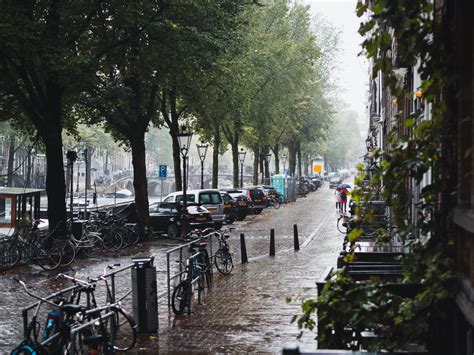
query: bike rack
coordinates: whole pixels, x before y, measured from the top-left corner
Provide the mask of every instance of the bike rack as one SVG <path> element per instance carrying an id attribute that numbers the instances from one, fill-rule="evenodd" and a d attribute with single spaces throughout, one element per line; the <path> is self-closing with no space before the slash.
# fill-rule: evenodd
<path id="1" fill-rule="evenodd" d="M 73 354 L 72 355 L 76 354 L 75 343 L 76 335 L 82 330 L 93 325 L 97 322 L 98 319 L 103 320 L 114 317 L 115 312 L 111 311 L 98 318 L 93 319 L 86 323 L 82 324 L 79 326 L 73 328 L 70 332 L 70 336 L 71 342 L 70 340 L 71 348 L 69 354 Z"/>
<path id="2" fill-rule="evenodd" d="M 167 295 L 168 309 L 172 308 L 171 307 L 171 281 L 183 275 L 185 271 L 183 268 L 183 251 L 193 245 L 201 241 L 206 240 L 208 241 L 209 253 L 209 258 L 211 262 L 211 274 L 213 271 L 213 265 L 212 260 L 214 256 L 213 253 L 213 238 L 214 233 L 204 236 L 192 241 L 174 248 L 167 251 L 166 255 L 167 265 Z M 179 272 L 171 276 L 171 255 L 178 252 L 179 252 Z M 188 257 L 190 264 L 191 270 L 193 261 L 196 257 L 200 255 L 200 252 Z M 201 290 L 198 290 L 198 302 L 200 305 L 201 297 Z M 191 281 L 194 283 L 198 279 Z"/>
<path id="3" fill-rule="evenodd" d="M 37 307 L 43 301 L 38 301 L 22 309 L 23 327 L 23 331 L 25 339 L 27 337 L 28 329 L 28 312 L 32 309 Z M 74 285 L 56 292 L 45 297 L 46 300 L 49 300 L 59 296 L 61 296 L 72 291 L 73 291 L 81 286 L 79 285 Z M 54 338 L 50 338 L 44 343 L 46 344 L 47 342 L 52 340 Z"/>

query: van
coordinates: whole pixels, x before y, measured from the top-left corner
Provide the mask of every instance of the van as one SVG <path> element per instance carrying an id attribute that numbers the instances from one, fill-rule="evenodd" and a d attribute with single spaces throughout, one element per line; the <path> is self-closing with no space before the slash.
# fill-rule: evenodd
<path id="1" fill-rule="evenodd" d="M 219 190 L 213 189 L 201 189 L 197 190 L 192 190 L 186 191 L 186 201 L 191 202 L 197 203 L 203 206 L 211 213 L 213 221 L 215 222 L 216 228 L 221 228 L 225 220 L 224 206 L 224 202 L 220 193 Z M 163 202 L 179 202 L 183 201 L 183 191 L 179 191 L 170 194 L 166 196 Z"/>

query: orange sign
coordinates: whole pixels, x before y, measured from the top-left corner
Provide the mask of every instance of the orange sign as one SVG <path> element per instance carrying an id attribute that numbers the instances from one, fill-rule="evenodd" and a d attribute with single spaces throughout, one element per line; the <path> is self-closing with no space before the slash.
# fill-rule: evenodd
<path id="1" fill-rule="evenodd" d="M 322 165 L 314 165 L 313 168 L 313 172 L 316 173 L 321 173 L 322 171 Z"/>

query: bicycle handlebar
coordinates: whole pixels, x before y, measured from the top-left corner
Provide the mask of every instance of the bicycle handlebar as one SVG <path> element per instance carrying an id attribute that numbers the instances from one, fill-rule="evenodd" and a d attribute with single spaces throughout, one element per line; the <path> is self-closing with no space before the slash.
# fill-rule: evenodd
<path id="1" fill-rule="evenodd" d="M 34 294 L 29 291 L 27 286 L 26 286 L 25 282 L 21 280 L 16 277 L 13 277 L 13 280 L 20 284 L 26 293 L 31 297 L 40 301 L 40 302 L 44 302 L 52 306 L 57 307 L 58 305 L 46 299 Z"/>
<path id="2" fill-rule="evenodd" d="M 92 281 L 86 281 L 79 279 L 76 278 L 62 273 L 61 273 L 57 275 L 56 278 L 57 279 L 61 277 L 68 279 L 76 283 L 86 286 L 94 286 L 92 282 L 94 281 L 90 280 Z"/>

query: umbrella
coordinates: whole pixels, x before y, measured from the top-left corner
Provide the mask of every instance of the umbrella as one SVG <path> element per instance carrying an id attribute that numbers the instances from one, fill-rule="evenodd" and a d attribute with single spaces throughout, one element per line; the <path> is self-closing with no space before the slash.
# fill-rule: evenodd
<path id="1" fill-rule="evenodd" d="M 339 185 L 338 188 L 342 188 L 349 189 L 352 187 L 350 185 L 346 183 L 343 183 Z"/>

